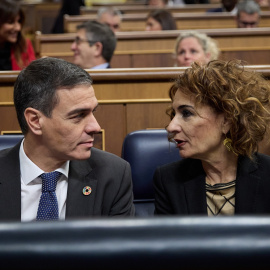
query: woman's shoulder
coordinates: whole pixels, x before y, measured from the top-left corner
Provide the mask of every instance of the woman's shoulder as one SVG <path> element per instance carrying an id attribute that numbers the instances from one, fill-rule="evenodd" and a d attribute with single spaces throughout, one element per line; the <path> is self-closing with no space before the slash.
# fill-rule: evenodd
<path id="1" fill-rule="evenodd" d="M 265 165 L 269 165 L 269 170 L 270 168 L 270 156 L 265 154 L 259 153 L 257 153 L 256 156 L 256 161 L 258 164 Z"/>
<path id="2" fill-rule="evenodd" d="M 170 171 L 186 171 L 192 169 L 192 170 L 196 170 L 202 166 L 200 160 L 192 159 L 188 158 L 184 158 L 177 161 L 163 165 L 159 167 L 159 170 L 163 172 Z"/>

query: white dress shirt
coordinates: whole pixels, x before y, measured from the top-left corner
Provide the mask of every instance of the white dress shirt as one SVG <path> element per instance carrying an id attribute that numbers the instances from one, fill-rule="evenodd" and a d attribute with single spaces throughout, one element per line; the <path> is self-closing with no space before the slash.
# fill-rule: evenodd
<path id="1" fill-rule="evenodd" d="M 19 156 L 20 161 L 21 183 L 21 221 L 32 221 L 36 220 L 37 210 L 38 210 L 39 202 L 42 191 L 42 179 L 38 176 L 45 172 L 42 170 L 29 159 L 25 153 L 23 146 L 24 140 L 23 140 L 20 147 Z M 56 194 L 58 203 L 59 215 L 59 219 L 65 220 L 66 207 L 66 203 L 68 182 L 69 161 L 66 161 L 61 167 L 55 170 L 63 173 L 58 181 L 56 189 Z"/>
<path id="2" fill-rule="evenodd" d="M 109 63 L 104 63 L 99 65 L 98 65 L 91 68 L 92 69 L 107 69 L 109 65 Z"/>

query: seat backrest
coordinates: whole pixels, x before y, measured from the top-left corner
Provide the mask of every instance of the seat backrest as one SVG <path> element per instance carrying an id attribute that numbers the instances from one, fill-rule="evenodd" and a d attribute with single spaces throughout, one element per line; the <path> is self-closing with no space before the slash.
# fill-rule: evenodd
<path id="1" fill-rule="evenodd" d="M 23 139 L 24 136 L 21 134 L 17 134 L 19 135 L 0 135 L 0 150 L 1 150 L 15 146 L 19 141 Z"/>
<path id="2" fill-rule="evenodd" d="M 124 140 L 122 150 L 122 158 L 129 162 L 131 166 L 133 183 L 134 202 L 137 216 L 142 216 L 153 215 L 154 207 L 153 174 L 158 166 L 180 160 L 179 149 L 176 148 L 174 143 L 169 142 L 167 138 L 167 131 L 164 129 L 152 129 L 148 130 L 140 130 L 129 133 Z"/>

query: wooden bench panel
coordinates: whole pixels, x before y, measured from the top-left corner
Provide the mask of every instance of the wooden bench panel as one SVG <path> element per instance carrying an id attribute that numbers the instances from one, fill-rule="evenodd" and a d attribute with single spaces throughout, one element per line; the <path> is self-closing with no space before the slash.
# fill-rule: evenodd
<path id="1" fill-rule="evenodd" d="M 221 4 L 190 4 L 186 5 L 165 6 L 164 9 L 167 10 L 173 14 L 178 13 L 204 13 L 208 11 L 210 9 L 217 8 L 221 6 Z M 124 14 L 147 14 L 151 11 L 157 9 L 157 8 L 149 6 L 143 5 L 130 5 L 124 4 L 126 5 L 113 5 L 116 7 Z M 85 6 L 80 8 L 80 11 L 81 15 L 96 15 L 98 11 L 99 7 L 95 6 L 89 7 L 85 7 Z M 269 7 L 266 6 L 261 8 L 262 11 L 268 11 Z"/>
<path id="2" fill-rule="evenodd" d="M 185 68 L 156 68 L 150 69 L 145 68 L 143 69 L 118 69 L 96 70 L 88 70 L 93 79 L 93 85 L 99 104 L 96 114 L 96 117 L 101 127 L 105 133 L 105 150 L 121 156 L 122 143 L 126 135 L 135 130 L 150 128 L 160 128 L 164 127 L 168 124 L 169 119 L 165 112 L 170 104 L 170 100 L 168 96 L 168 91 L 173 81 Z M 0 113 L 1 117 L 0 126 L 0 131 L 12 131 L 20 129 L 17 121 L 15 109 L 13 103 L 13 86 L 18 74 L 19 73 L 18 72 L 0 72 Z M 270 79 L 270 66 L 253 66 L 252 68 L 262 73 L 268 79 Z"/>
<path id="3" fill-rule="evenodd" d="M 177 27 L 178 30 L 203 29 L 236 28 L 235 16 L 230 14 L 222 13 L 209 13 L 205 14 L 195 13 L 175 13 L 173 15 L 176 21 Z M 147 14 L 124 14 L 121 25 L 121 31 L 127 32 L 130 31 L 143 31 L 145 30 Z M 64 26 L 65 32 L 70 33 L 76 32 L 76 26 L 86 21 L 92 20 L 96 20 L 96 15 L 64 15 Z M 261 13 L 261 17 L 259 27 L 270 27 L 270 11 L 265 11 Z"/>
<path id="4" fill-rule="evenodd" d="M 182 31 L 168 31 L 148 32 L 143 31 L 139 32 L 123 32 L 117 33 L 117 46 L 111 63 L 113 68 L 166 67 L 171 67 L 175 64 L 173 56 L 175 41 L 178 36 Z M 262 65 L 269 64 L 270 44 L 270 28 L 242 29 L 234 28 L 236 29 L 204 29 L 199 31 L 205 33 L 213 38 L 218 42 L 221 52 L 220 58 L 227 60 L 234 58 L 243 60 L 252 65 Z M 73 53 L 70 48 L 76 33 L 54 34 L 49 35 L 37 33 L 35 41 L 36 47 L 37 57 L 49 56 L 62 58 L 72 62 L 73 57 Z"/>

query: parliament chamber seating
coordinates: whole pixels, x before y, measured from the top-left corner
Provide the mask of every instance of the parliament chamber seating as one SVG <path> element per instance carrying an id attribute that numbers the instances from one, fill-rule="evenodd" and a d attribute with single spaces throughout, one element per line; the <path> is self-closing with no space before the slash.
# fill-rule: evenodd
<path id="1" fill-rule="evenodd" d="M 172 14 L 177 13 L 205 13 L 210 9 L 217 8 L 218 8 L 222 5 L 219 3 L 212 3 L 206 4 L 194 4 L 166 6 L 162 8 L 164 9 L 172 13 Z M 141 4 L 140 3 L 135 5 L 129 4 L 127 6 L 127 2 L 123 4 L 113 2 L 111 3 L 103 4 L 103 6 L 114 6 L 118 8 L 123 14 L 135 14 L 142 13 L 147 14 L 151 11 L 157 9 L 159 9 L 159 7 L 153 6 L 148 6 Z M 96 15 L 101 5 L 102 4 L 95 4 L 90 7 L 88 6 L 81 6 L 80 10 L 80 14 L 83 15 L 87 15 L 93 14 L 91 15 Z M 261 10 L 264 11 L 269 11 L 269 7 L 267 5 L 265 6 L 261 6 Z M 135 2 L 138 3 L 138 1 Z"/>
<path id="2" fill-rule="evenodd" d="M 24 136 L 21 134 L 17 134 L 19 135 L 0 135 L 0 150 L 1 150 L 15 146 L 20 141 L 22 140 Z"/>
<path id="3" fill-rule="evenodd" d="M 203 13 L 197 13 L 177 13 L 173 14 L 176 24 L 178 30 L 185 30 L 212 29 L 216 29 L 237 28 L 236 20 L 234 15 L 226 13 L 219 12 Z M 121 31 L 125 32 L 134 31 L 144 31 L 146 26 L 147 14 L 124 14 L 122 17 L 121 27 Z M 64 32 L 69 33 L 76 32 L 76 27 L 77 25 L 87 21 L 96 19 L 96 15 L 64 15 Z M 269 27 L 270 23 L 270 11 L 262 11 L 260 17 L 259 28 L 264 27 Z"/>
<path id="4" fill-rule="evenodd" d="M 117 33 L 117 45 L 111 63 L 112 68 L 136 68 L 159 67 L 173 67 L 175 63 L 173 56 L 175 43 L 177 37 L 183 31 L 177 30 L 170 30 L 166 31 L 157 31 L 121 32 Z M 241 59 L 250 65 L 268 65 L 270 57 L 270 27 L 253 28 L 247 29 L 241 28 L 219 29 L 200 29 L 198 31 L 206 34 L 215 39 L 218 43 L 221 52 L 220 59 L 228 60 L 231 59 Z M 48 56 L 62 58 L 68 61 L 73 61 L 73 53 L 71 50 L 71 45 L 75 37 L 75 33 L 55 34 L 44 34 L 37 32 L 35 38 L 35 48 L 38 57 Z"/>
<path id="5" fill-rule="evenodd" d="M 124 139 L 122 151 L 122 158 L 129 162 L 131 166 L 133 185 L 134 203 L 136 212 L 136 216 L 152 216 L 154 212 L 154 201 L 153 178 L 154 171 L 159 166 L 176 161 L 181 159 L 179 152 L 174 143 L 168 141 L 166 129 L 149 129 L 147 130 L 140 130 L 129 133 Z"/>
<path id="6" fill-rule="evenodd" d="M 171 102 L 168 93 L 174 79 L 186 69 L 184 68 L 178 68 L 144 68 L 93 70 L 87 70 L 93 79 L 93 85 L 99 105 L 95 115 L 100 125 L 104 130 L 101 134 L 99 142 L 104 142 L 102 149 L 115 154 L 121 156 L 123 142 L 126 135 L 136 130 L 156 128 L 164 128 L 170 121 L 168 116 L 165 112 Z M 18 71 L 4 72 L 0 72 L 0 113 L 1 117 L 0 126 L 0 132 L 20 130 L 13 102 L 13 86 L 18 74 Z M 249 66 L 254 70 L 263 74 L 265 78 L 270 79 L 270 66 Z M 99 140 L 95 139 L 95 143 Z"/>

